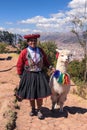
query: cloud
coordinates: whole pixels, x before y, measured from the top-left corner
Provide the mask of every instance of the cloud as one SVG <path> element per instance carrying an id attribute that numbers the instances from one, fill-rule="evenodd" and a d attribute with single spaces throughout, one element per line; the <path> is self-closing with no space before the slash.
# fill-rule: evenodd
<path id="1" fill-rule="evenodd" d="M 0 27 L 0 31 L 4 31 L 5 29 L 6 28 Z"/>
<path id="2" fill-rule="evenodd" d="M 68 14 L 71 14 L 75 16 L 82 16 L 86 13 L 87 16 L 87 12 L 85 12 L 86 10 L 85 9 L 85 5 L 87 9 L 87 1 L 85 0 L 72 0 L 68 5 L 68 6 L 70 9 L 70 11 L 68 11 Z"/>
<path id="3" fill-rule="evenodd" d="M 68 7 L 73 8 L 71 9 L 79 8 L 80 8 L 80 9 L 84 7 L 86 0 L 72 0 L 68 5 Z"/>
<path id="4" fill-rule="evenodd" d="M 17 23 L 24 24 L 32 24 L 43 23 L 47 23 L 55 21 L 54 20 L 54 18 L 46 18 L 42 16 L 36 16 L 34 17 L 29 19 L 23 20 Z"/>
<path id="5" fill-rule="evenodd" d="M 29 24 L 27 25 L 31 24 L 35 26 L 38 30 L 47 31 L 47 30 L 52 31 L 64 31 L 62 30 L 66 31 L 70 31 L 71 29 L 70 21 L 74 18 L 72 17 L 75 16 L 80 15 L 80 16 L 84 15 L 85 5 L 85 1 L 79 0 L 72 0 L 72 1 L 68 3 L 67 7 L 70 9 L 65 11 L 66 12 L 60 11 L 58 13 L 54 14 L 50 14 L 50 17 L 46 18 L 42 16 L 37 16 L 27 19 L 19 21 L 20 24 Z M 67 30 L 64 30 L 65 29 Z"/>
<path id="6" fill-rule="evenodd" d="M 64 12 L 60 11 L 60 12 L 55 14 L 51 14 L 52 17 L 57 18 L 61 18 L 65 17 Z"/>
<path id="7" fill-rule="evenodd" d="M 49 18 L 46 18 L 42 16 L 36 16 L 32 18 L 20 21 L 18 22 L 21 24 L 28 24 L 26 25 L 30 24 L 34 25 L 33 24 L 35 25 L 37 29 L 45 31 L 47 30 L 52 31 L 53 29 L 57 31 L 58 28 L 59 30 L 60 24 L 61 26 L 63 22 L 64 24 L 64 20 L 62 21 L 63 18 L 65 18 L 65 14 L 61 12 L 60 12 L 56 14 L 51 14 Z"/>
<path id="8" fill-rule="evenodd" d="M 57 12 L 58 13 L 53 14 L 55 13 L 49 15 L 49 17 L 39 16 L 32 17 L 27 19 L 23 19 L 23 20 L 17 22 L 19 27 L 21 28 L 9 28 L 8 30 L 15 33 L 25 34 L 29 33 L 38 32 L 47 32 L 45 31 L 50 32 L 48 31 L 52 32 L 65 31 L 63 32 L 67 31 L 71 31 L 71 26 L 70 21 L 72 20 L 74 16 L 83 16 L 85 11 L 85 0 L 72 0 L 68 3 L 67 8 L 67 10 L 63 11 L 62 10 Z M 7 22 L 7 24 L 11 24 L 11 22 Z M 3 29 L 5 28 L 0 28 Z"/>
<path id="9" fill-rule="evenodd" d="M 31 31 L 30 29 L 26 29 L 16 28 L 10 28 L 6 30 L 10 31 L 8 32 L 14 33 L 12 32 L 19 34 L 25 34 Z"/>

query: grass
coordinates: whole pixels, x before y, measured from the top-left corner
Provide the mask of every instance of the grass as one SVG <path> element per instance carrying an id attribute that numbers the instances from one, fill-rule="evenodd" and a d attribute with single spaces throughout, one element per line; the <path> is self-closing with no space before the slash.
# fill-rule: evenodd
<path id="1" fill-rule="evenodd" d="M 20 55 L 16 53 L 9 53 L 10 56 L 14 57 L 18 57 Z"/>

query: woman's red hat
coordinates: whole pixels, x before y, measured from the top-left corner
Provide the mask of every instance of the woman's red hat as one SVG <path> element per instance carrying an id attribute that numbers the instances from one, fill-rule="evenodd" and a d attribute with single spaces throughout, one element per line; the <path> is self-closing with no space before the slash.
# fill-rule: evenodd
<path id="1" fill-rule="evenodd" d="M 25 35 L 24 38 L 27 39 L 31 39 L 35 38 L 35 39 L 40 37 L 40 34 L 27 34 L 29 35 Z"/>

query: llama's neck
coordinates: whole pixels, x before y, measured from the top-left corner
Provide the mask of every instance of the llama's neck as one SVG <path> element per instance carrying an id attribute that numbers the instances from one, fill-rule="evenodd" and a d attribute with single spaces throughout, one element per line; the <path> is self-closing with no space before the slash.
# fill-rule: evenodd
<path id="1" fill-rule="evenodd" d="M 58 70 L 62 72 L 62 73 L 66 73 L 67 71 L 67 69 L 65 63 L 61 62 L 63 63 L 57 63 L 56 68 L 56 70 Z"/>

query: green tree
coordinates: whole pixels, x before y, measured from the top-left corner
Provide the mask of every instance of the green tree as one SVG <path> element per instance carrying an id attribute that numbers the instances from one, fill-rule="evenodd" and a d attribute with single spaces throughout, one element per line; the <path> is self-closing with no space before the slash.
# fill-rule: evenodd
<path id="1" fill-rule="evenodd" d="M 12 45 L 14 41 L 14 34 L 10 33 L 7 31 L 3 31 L 3 38 L 4 42 L 6 42 L 10 45 Z"/>
<path id="2" fill-rule="evenodd" d="M 55 57 L 56 53 L 57 44 L 56 46 L 55 42 L 47 41 L 49 42 L 38 43 L 41 48 L 43 48 L 43 49 L 47 55 L 48 57 L 49 62 L 54 66 L 55 66 L 56 62 L 56 55 Z"/>
<path id="3" fill-rule="evenodd" d="M 20 51 L 22 50 L 28 46 L 26 41 L 24 41 L 20 39 L 18 43 L 18 53 L 22 52 Z"/>
<path id="4" fill-rule="evenodd" d="M 87 15 L 86 17 L 87 13 L 86 11 L 87 5 L 86 0 L 85 1 L 84 6 L 84 10 L 83 15 L 80 15 L 80 12 L 78 16 L 74 16 L 73 20 L 71 21 L 73 25 L 73 27 L 72 31 L 76 36 L 78 40 L 80 45 L 82 46 L 84 53 L 84 63 L 85 65 L 84 78 L 85 83 L 87 80 Z"/>

